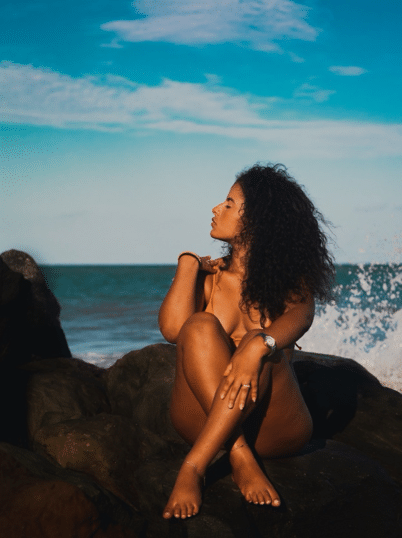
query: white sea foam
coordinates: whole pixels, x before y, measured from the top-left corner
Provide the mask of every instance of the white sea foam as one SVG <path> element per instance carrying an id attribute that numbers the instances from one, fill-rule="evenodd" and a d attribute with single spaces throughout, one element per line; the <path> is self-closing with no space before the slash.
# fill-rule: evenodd
<path id="1" fill-rule="evenodd" d="M 102 368 L 108 368 L 124 355 L 121 353 L 115 353 L 104 355 L 94 352 L 88 352 L 86 353 L 80 353 L 74 354 L 75 357 L 83 360 L 88 363 L 98 366 Z"/>
<path id="2" fill-rule="evenodd" d="M 402 392 L 402 311 L 400 307 L 402 295 L 402 272 L 385 272 L 380 276 L 378 266 L 360 266 L 353 284 L 346 290 L 339 286 L 338 295 L 342 301 L 328 305 L 317 315 L 311 328 L 299 342 L 304 351 L 334 355 L 354 359 L 366 368 L 380 380 L 382 384 Z"/>

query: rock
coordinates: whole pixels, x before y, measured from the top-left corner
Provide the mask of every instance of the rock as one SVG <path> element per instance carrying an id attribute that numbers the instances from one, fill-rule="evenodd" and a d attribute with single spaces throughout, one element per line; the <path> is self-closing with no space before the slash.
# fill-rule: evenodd
<path id="1" fill-rule="evenodd" d="M 129 418 L 138 423 L 162 437 L 184 443 L 178 435 L 171 424 L 169 416 L 170 395 L 175 373 L 175 346 L 168 344 L 156 344 L 137 351 L 132 351 L 117 361 L 105 373 L 105 381 L 112 412 Z"/>
<path id="2" fill-rule="evenodd" d="M 42 457 L 30 451 L 0 442 L 0 532 L 2 537 L 17 538 L 137 538 L 143 526 L 143 521 L 134 518 L 129 510 L 95 483 L 80 475 L 65 471 L 50 464 Z"/>
<path id="3" fill-rule="evenodd" d="M 174 374 L 175 346 L 158 344 L 128 354 L 103 373 L 103 380 L 111 410 L 87 417 L 81 408 L 81 416 L 55 423 L 46 421 L 34 434 L 35 447 L 49 454 L 63 467 L 86 473 L 140 513 L 147 522 L 146 538 L 169 536 L 205 537 L 206 533 L 212 538 L 248 536 L 283 538 L 307 536 L 311 538 L 352 537 L 361 532 L 369 538 L 378 536 L 397 537 L 402 531 L 400 520 L 402 502 L 400 474 L 402 431 L 399 426 L 402 408 L 402 396 L 389 389 L 384 389 L 376 379 L 354 361 L 298 352 L 295 368 L 307 401 L 315 420 L 315 437 L 304 453 L 294 457 L 263 462 L 267 472 L 280 493 L 283 503 L 281 508 L 256 507 L 245 502 L 228 475 L 229 467 L 225 456 L 217 460 L 209 470 L 203 506 L 198 517 L 187 521 L 164 521 L 161 514 L 188 448 L 172 428 L 169 418 L 169 397 Z M 56 395 L 44 396 L 48 387 L 54 391 L 57 383 L 48 370 L 35 373 L 30 383 L 42 388 L 31 392 L 30 401 L 34 405 L 33 394 L 42 394 L 42 416 L 47 417 L 53 406 L 58 406 Z M 373 405 L 382 419 L 378 421 L 373 414 Z M 365 442 L 361 439 L 364 426 L 366 430 Z M 48 376 L 46 383 L 39 381 L 43 375 Z M 392 402 L 392 413 L 386 408 Z M 387 437 L 388 426 L 393 436 Z"/>
<path id="4" fill-rule="evenodd" d="M 41 272 L 34 260 L 28 255 L 19 251 L 11 250 L 0 254 L 0 365 L 1 369 L 0 384 L 0 409 L 5 410 L 0 415 L 0 440 L 27 447 L 26 400 L 25 395 L 29 374 L 21 370 L 21 366 L 35 359 L 36 356 L 43 358 L 60 357 L 72 357 L 59 321 L 60 306 L 48 288 Z"/>
<path id="5" fill-rule="evenodd" d="M 313 437 L 336 440 L 358 449 L 367 456 L 379 462 L 392 478 L 402 485 L 402 395 L 394 390 L 382 386 L 379 381 L 362 366 L 352 360 L 310 353 L 297 352 L 294 366 L 305 400 L 313 417 L 314 427 Z"/>
<path id="6" fill-rule="evenodd" d="M 15 325 L 13 333 L 23 341 L 25 347 L 24 351 L 30 355 L 29 360 L 33 355 L 41 358 L 58 357 L 72 357 L 65 336 L 60 324 L 60 306 L 57 300 L 48 287 L 41 271 L 32 257 L 23 252 L 15 250 L 10 250 L 0 254 L 5 274 L 1 274 L 2 290 L 1 294 L 2 302 L 11 296 L 13 300 L 19 302 L 13 310 L 18 312 L 18 317 L 23 320 L 23 324 L 16 319 L 11 320 Z M 8 269 L 4 269 L 4 264 Z"/>
<path id="7" fill-rule="evenodd" d="M 55 425 L 64 421 L 78 419 L 84 417 L 91 417 L 101 413 L 110 411 L 110 406 L 106 391 L 106 386 L 103 380 L 104 370 L 75 358 L 56 358 L 51 360 L 33 361 L 23 367 L 24 371 L 30 373 L 29 381 L 27 385 L 27 398 L 29 402 L 28 419 L 29 437 L 34 438 L 37 430 L 45 426 Z"/>

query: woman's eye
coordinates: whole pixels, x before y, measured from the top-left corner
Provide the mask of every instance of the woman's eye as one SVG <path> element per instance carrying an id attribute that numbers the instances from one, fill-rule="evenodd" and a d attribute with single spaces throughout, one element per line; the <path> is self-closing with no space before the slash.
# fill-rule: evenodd
<path id="1" fill-rule="evenodd" d="M 230 209 L 232 207 L 230 205 L 226 205 L 225 207 Z"/>

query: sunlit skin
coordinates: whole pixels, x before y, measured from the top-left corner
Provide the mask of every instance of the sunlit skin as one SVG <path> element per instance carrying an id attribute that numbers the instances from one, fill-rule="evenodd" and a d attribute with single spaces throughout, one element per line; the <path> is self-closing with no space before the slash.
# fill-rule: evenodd
<path id="1" fill-rule="evenodd" d="M 287 304 L 284 314 L 261 328 L 258 311 L 249 315 L 240 309 L 241 283 L 244 277 L 244 266 L 242 260 L 246 247 L 238 247 L 238 235 L 242 228 L 241 216 L 244 199 L 241 187 L 235 183 L 224 202 L 213 208 L 211 236 L 234 246 L 230 268 L 221 270 L 222 260 L 211 260 L 209 256 L 202 257 L 202 266 L 193 256 L 185 255 L 179 259 L 175 278 L 159 312 L 160 331 L 168 341 L 177 344 L 177 364 L 170 411 L 173 425 L 177 431 L 192 447 L 180 470 L 173 490 L 163 513 L 164 518 L 187 518 L 197 514 L 201 504 L 203 476 L 212 460 L 223 448 L 227 450 L 232 468 L 232 477 L 247 501 L 257 504 L 279 506 L 281 501 L 279 494 L 255 459 L 252 448 L 263 458 L 273 458 L 297 453 L 311 439 L 312 421 L 291 366 L 292 351 L 295 343 L 309 328 L 314 316 L 314 302 L 311 297 L 304 302 Z M 262 331 L 274 338 L 277 345 L 277 352 L 268 357 L 268 349 L 260 335 Z M 213 299 L 213 308 L 210 303 L 214 272 L 217 279 Z M 243 431 L 255 440 L 251 448 L 246 441 Z"/>

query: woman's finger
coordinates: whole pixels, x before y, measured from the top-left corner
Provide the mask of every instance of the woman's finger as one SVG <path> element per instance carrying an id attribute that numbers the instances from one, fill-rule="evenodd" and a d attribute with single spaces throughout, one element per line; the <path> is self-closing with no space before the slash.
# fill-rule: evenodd
<path id="1" fill-rule="evenodd" d="M 233 382 L 233 379 L 230 375 L 228 378 L 227 376 L 224 384 L 221 390 L 220 396 L 221 400 L 225 398 L 227 394 L 229 389 Z"/>
<path id="2" fill-rule="evenodd" d="M 241 385 L 233 385 L 230 392 L 229 397 L 228 404 L 228 406 L 231 410 L 234 406 L 234 403 L 236 399 L 238 394 L 241 387 Z"/>
<path id="3" fill-rule="evenodd" d="M 258 382 L 254 380 L 252 380 L 251 383 L 251 398 L 254 403 L 258 402 L 257 401 L 258 395 Z"/>
<path id="4" fill-rule="evenodd" d="M 233 366 L 232 363 L 233 362 L 230 362 L 225 370 L 225 372 L 223 374 L 224 378 L 225 377 L 229 375 L 231 371 Z"/>
<path id="5" fill-rule="evenodd" d="M 252 385 L 248 384 L 243 384 L 240 388 L 239 403 L 239 407 L 242 411 L 244 409 L 247 398 L 249 393 L 250 387 Z"/>
<path id="6" fill-rule="evenodd" d="M 215 273 L 217 270 L 217 261 L 215 260 L 211 260 L 210 256 L 205 256 L 201 258 L 201 269 L 207 272 Z"/>

